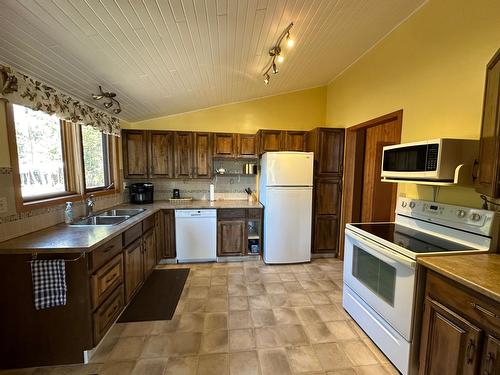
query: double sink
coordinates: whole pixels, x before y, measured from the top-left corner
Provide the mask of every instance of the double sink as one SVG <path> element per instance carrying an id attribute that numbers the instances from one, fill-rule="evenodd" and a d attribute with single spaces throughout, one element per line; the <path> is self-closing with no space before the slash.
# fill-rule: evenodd
<path id="1" fill-rule="evenodd" d="M 93 216 L 81 218 L 70 224 L 73 226 L 110 226 L 119 224 L 127 220 L 132 217 L 141 213 L 145 211 L 145 209 L 111 209 L 100 213 Z"/>

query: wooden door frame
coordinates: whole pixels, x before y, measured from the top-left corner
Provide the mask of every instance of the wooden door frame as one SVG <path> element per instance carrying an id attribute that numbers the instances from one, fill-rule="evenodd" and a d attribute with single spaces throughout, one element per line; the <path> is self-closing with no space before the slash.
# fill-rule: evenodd
<path id="1" fill-rule="evenodd" d="M 396 121 L 401 131 L 402 125 L 403 109 L 375 118 L 351 127 L 347 128 L 345 134 L 344 167 L 344 176 L 341 215 L 341 224 L 339 234 L 339 258 L 343 260 L 344 246 L 344 233 L 346 223 L 355 222 L 360 222 L 362 197 L 364 154 L 366 131 L 369 128 L 391 121 Z"/>

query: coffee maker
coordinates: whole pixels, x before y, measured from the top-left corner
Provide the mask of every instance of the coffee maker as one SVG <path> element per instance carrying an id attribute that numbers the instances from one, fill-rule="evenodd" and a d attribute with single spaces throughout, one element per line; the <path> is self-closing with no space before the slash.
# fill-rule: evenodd
<path id="1" fill-rule="evenodd" d="M 130 184 L 129 188 L 130 196 L 130 203 L 137 204 L 144 204 L 153 203 L 154 188 L 153 183 L 147 182 L 145 183 L 136 183 Z"/>

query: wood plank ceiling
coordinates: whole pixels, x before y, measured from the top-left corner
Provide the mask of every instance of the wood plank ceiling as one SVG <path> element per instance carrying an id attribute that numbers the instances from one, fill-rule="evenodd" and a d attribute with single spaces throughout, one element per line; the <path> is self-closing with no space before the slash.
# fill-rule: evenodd
<path id="1" fill-rule="evenodd" d="M 0 4 L 0 60 L 84 100 L 91 101 L 90 94 L 96 92 L 99 84 L 117 93 L 123 109 L 120 117 L 127 121 L 136 121 L 326 84 L 420 6 L 424 0 L 133 0 L 2 0 Z M 282 31 L 292 21 L 296 24 L 291 31 L 297 45 L 287 51 L 278 75 L 272 76 L 270 85 L 263 84 L 262 71 L 269 59 L 268 51 Z"/>

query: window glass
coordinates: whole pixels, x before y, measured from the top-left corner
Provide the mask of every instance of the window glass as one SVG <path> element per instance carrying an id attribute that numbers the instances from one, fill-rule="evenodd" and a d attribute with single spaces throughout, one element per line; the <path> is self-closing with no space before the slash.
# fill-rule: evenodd
<path id="1" fill-rule="evenodd" d="M 102 188 L 109 185 L 109 163 L 107 141 L 107 136 L 101 132 L 89 126 L 81 126 L 82 142 L 84 167 L 85 185 L 86 190 L 91 189 Z"/>
<path id="2" fill-rule="evenodd" d="M 21 192 L 23 199 L 28 200 L 39 197 L 56 195 L 67 192 L 67 185 L 65 171 L 61 124 L 59 119 L 54 115 L 49 115 L 41 111 L 35 111 L 21 105 L 13 105 L 16 139 L 18 155 L 19 171 L 21 183 Z"/>

